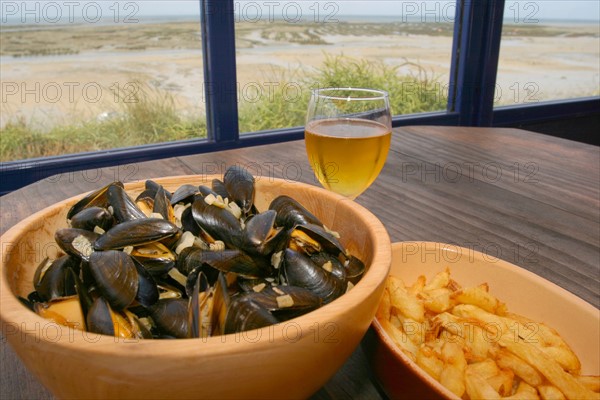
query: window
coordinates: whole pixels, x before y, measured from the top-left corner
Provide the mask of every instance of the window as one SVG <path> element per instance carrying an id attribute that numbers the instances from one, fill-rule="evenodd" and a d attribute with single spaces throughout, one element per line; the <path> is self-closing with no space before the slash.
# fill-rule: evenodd
<path id="1" fill-rule="evenodd" d="M 392 113 L 401 115 L 446 109 L 456 2 L 452 1 L 424 2 L 402 1 L 289 1 L 267 2 L 240 0 L 235 2 L 236 52 L 240 133 L 303 125 L 306 106 L 311 88 L 338 86 L 374 87 L 387 89 L 391 96 Z"/>
<path id="2" fill-rule="evenodd" d="M 2 1 L 1 77 L 1 117 L 2 141 L 0 162 L 84 152 L 206 136 L 202 88 L 203 80 L 199 3 L 190 1 L 172 1 L 170 10 L 163 2 L 147 1 L 89 1 L 77 2 L 45 1 Z M 169 14 L 173 9 L 182 14 Z"/>
<path id="3" fill-rule="evenodd" d="M 509 105 L 533 103 L 544 101 L 600 95 L 600 2 L 590 0 L 561 2 L 547 0 L 543 1 L 521 1 L 507 0 L 505 4 L 503 30 L 495 98 L 495 105 Z"/>

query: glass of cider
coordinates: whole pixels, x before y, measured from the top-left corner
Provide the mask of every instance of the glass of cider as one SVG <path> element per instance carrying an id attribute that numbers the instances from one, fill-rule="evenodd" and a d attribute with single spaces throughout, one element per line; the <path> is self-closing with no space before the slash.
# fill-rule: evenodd
<path id="1" fill-rule="evenodd" d="M 385 164 L 391 141 L 391 116 L 388 93 L 382 90 L 362 88 L 321 88 L 312 90 L 307 113 L 305 129 L 305 141 L 308 158 L 316 177 L 324 188 L 354 199 L 368 188 L 374 181 Z"/>

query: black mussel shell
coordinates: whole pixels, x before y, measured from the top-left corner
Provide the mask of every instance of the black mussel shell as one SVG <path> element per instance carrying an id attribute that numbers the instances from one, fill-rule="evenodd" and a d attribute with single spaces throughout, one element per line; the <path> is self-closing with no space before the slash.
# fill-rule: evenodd
<path id="1" fill-rule="evenodd" d="M 76 214 L 71 219 L 71 227 L 93 231 L 96 226 L 97 226 L 103 230 L 109 229 L 113 224 L 113 217 L 106 208 L 95 206 L 85 208 Z"/>
<path id="2" fill-rule="evenodd" d="M 235 201 L 245 214 L 249 212 L 253 206 L 255 194 L 255 180 L 251 173 L 246 169 L 238 165 L 234 165 L 227 169 L 224 175 L 223 180 L 224 185 L 229 195 L 231 200 Z"/>
<path id="3" fill-rule="evenodd" d="M 162 189 L 164 190 L 163 186 L 152 180 L 146 180 L 145 182 L 145 186 L 146 190 L 152 193 L 153 193 L 153 197 L 155 196 L 158 191 Z M 172 196 L 170 192 L 166 191 L 167 199 L 168 197 L 169 201 L 171 200 Z"/>
<path id="4" fill-rule="evenodd" d="M 211 183 L 212 191 L 223 198 L 229 198 L 230 196 L 224 184 L 221 180 L 217 179 L 213 179 Z"/>
<path id="5" fill-rule="evenodd" d="M 346 282 L 339 279 L 316 264 L 306 254 L 289 249 L 284 250 L 283 273 L 288 284 L 305 288 L 310 290 L 322 299 L 324 304 L 329 303 L 345 293 L 347 286 Z"/>
<path id="6" fill-rule="evenodd" d="M 358 258 L 354 256 L 350 256 L 347 262 L 346 269 L 347 280 L 354 284 L 358 283 L 362 277 L 365 271 L 365 264 Z"/>
<path id="7" fill-rule="evenodd" d="M 107 192 L 109 204 L 112 209 L 113 214 L 117 222 L 120 223 L 133 220 L 146 218 L 146 216 L 133 201 L 126 192 L 124 188 L 119 186 L 110 186 Z"/>
<path id="8" fill-rule="evenodd" d="M 131 304 L 137 295 L 139 284 L 139 276 L 135 264 L 129 255 L 121 251 L 111 250 L 94 252 L 90 258 L 89 265 L 89 269 L 99 290 L 102 295 L 109 303 L 113 309 L 118 311 L 123 309 Z"/>
<path id="9" fill-rule="evenodd" d="M 178 338 L 185 338 L 189 337 L 188 320 L 188 299 L 175 298 L 173 299 L 161 299 L 153 306 L 149 308 L 151 317 L 161 334 L 172 336 Z"/>
<path id="10" fill-rule="evenodd" d="M 284 195 L 280 195 L 271 202 L 268 208 L 277 212 L 277 217 L 276 222 L 277 226 L 282 226 L 289 229 L 297 225 L 301 225 L 312 224 L 322 226 L 320 220 L 297 201 L 289 196 Z"/>
<path id="11" fill-rule="evenodd" d="M 152 276 L 145 268 L 142 264 L 133 257 L 131 258 L 135 265 L 138 275 L 138 289 L 136 294 L 135 299 L 138 303 L 145 307 L 151 306 L 157 302 L 159 298 L 159 291 L 156 282 Z"/>
<path id="12" fill-rule="evenodd" d="M 98 238 L 95 243 L 96 250 L 117 249 L 129 246 L 139 246 L 168 238 L 175 235 L 180 232 L 179 228 L 171 222 L 158 218 L 143 218 L 120 223 L 114 226 Z"/>
<path id="13" fill-rule="evenodd" d="M 73 228 L 63 228 L 65 229 L 60 229 L 55 232 L 55 240 L 61 249 L 66 253 L 80 258 L 84 260 L 89 260 L 90 255 L 94 252 L 95 241 L 101 236 L 94 232 L 86 230 Z"/>
<path id="14" fill-rule="evenodd" d="M 208 205 L 201 196 L 196 196 L 191 206 L 193 218 L 202 230 L 215 240 L 221 240 L 229 247 L 238 247 L 242 239 L 242 228 L 240 222 L 232 213 L 225 209 L 214 205 Z"/>
<path id="15" fill-rule="evenodd" d="M 275 227 L 276 213 L 274 210 L 269 210 L 255 215 L 246 220 L 245 226 L 243 232 L 243 239 L 241 247 L 249 253 L 254 254 L 268 255 L 283 248 L 287 239 L 287 232 L 282 228 Z"/>
<path id="16" fill-rule="evenodd" d="M 112 316 L 112 311 L 107 301 L 102 297 L 97 297 L 93 302 L 86 316 L 86 328 L 90 332 L 114 336 L 115 332 Z"/>
<path id="17" fill-rule="evenodd" d="M 108 207 L 108 202 L 107 191 L 110 186 L 118 186 L 123 187 L 123 183 L 119 182 L 114 182 L 90 193 L 84 197 L 71 207 L 67 214 L 67 219 L 70 220 L 74 215 L 78 213 L 85 208 L 93 206 Z"/>
<path id="18" fill-rule="evenodd" d="M 302 232 L 319 244 L 321 249 L 305 249 L 305 252 L 310 253 L 324 251 L 336 256 L 341 255 L 345 258 L 345 249 L 336 237 L 319 225 L 309 224 L 295 226 L 294 229 Z"/>
<path id="19" fill-rule="evenodd" d="M 241 332 L 253 329 L 257 329 L 275 324 L 279 322 L 275 316 L 265 308 L 258 303 L 247 297 L 243 296 L 234 296 L 231 300 L 227 313 L 224 326 L 224 334 Z"/>
<path id="20" fill-rule="evenodd" d="M 254 291 L 260 288 L 255 286 L 253 291 L 242 294 L 241 295 L 249 298 L 271 312 L 279 321 L 287 320 L 314 310 L 320 307 L 323 303 L 322 299 L 311 291 L 307 289 L 295 286 L 283 285 L 272 286 L 266 285 L 259 291 Z"/>
<path id="21" fill-rule="evenodd" d="M 166 192 L 162 186 L 161 186 L 156 193 L 153 204 L 153 213 L 160 214 L 165 220 L 173 222 L 175 221 L 174 211 Z"/>
<path id="22" fill-rule="evenodd" d="M 210 321 L 211 316 L 203 310 L 209 308 L 210 286 L 205 276 L 202 272 L 200 272 L 188 278 L 186 289 L 190 289 L 189 295 L 188 314 L 188 326 L 189 330 L 188 337 L 195 338 L 210 336 L 211 332 L 210 331 L 211 328 Z M 204 293 L 203 297 L 199 296 Z"/>
<path id="23" fill-rule="evenodd" d="M 69 269 L 79 270 L 80 260 L 76 257 L 69 255 L 65 255 L 53 261 L 46 259 L 38 266 L 34 275 L 34 287 L 42 301 L 49 301 L 55 298 L 66 297 L 76 294 L 76 289 L 72 274 L 69 271 Z"/>
<path id="24" fill-rule="evenodd" d="M 329 271 L 329 272 L 340 280 L 345 281 L 347 278 L 347 270 L 342 263 L 338 258 L 329 253 L 324 252 L 321 252 L 310 255 L 311 260 L 316 264 Z"/>
<path id="25" fill-rule="evenodd" d="M 193 247 L 183 249 L 177 260 L 176 267 L 182 274 L 187 275 L 195 268 L 205 263 L 218 270 L 224 272 L 233 272 L 247 278 L 255 278 L 268 276 L 272 273 L 270 264 L 266 259 L 262 259 L 258 257 L 252 257 L 242 251 L 237 249 L 218 251 L 208 251 Z"/>
<path id="26" fill-rule="evenodd" d="M 199 192 L 199 188 L 196 186 L 190 184 L 186 184 L 179 187 L 173 194 L 170 201 L 172 205 L 179 203 L 190 203 L 194 195 Z"/>

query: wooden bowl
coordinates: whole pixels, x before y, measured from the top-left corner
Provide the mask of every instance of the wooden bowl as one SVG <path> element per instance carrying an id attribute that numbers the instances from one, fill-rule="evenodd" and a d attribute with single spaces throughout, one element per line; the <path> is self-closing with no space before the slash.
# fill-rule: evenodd
<path id="1" fill-rule="evenodd" d="M 80 196 L 63 201 L 34 214 L 9 230 L 0 239 L 3 253 L 0 280 L 0 317 L 4 336 L 28 368 L 59 398 L 305 398 L 314 393 L 331 378 L 356 348 L 373 319 L 391 263 L 390 239 L 381 222 L 365 208 L 338 195 L 310 185 L 265 177 L 256 177 L 256 204 L 259 210 L 266 210 L 271 199 L 283 193 L 292 196 L 319 217 L 325 225 L 339 232 L 346 247 L 365 262 L 368 269 L 360 282 L 350 291 L 326 306 L 298 318 L 266 328 L 205 339 L 147 340 L 127 340 L 70 329 L 42 318 L 30 311 L 18 301 L 16 295 L 25 296 L 33 290 L 32 279 L 37 264 L 46 256 L 55 257 L 58 249 L 53 239 L 56 229 L 66 226 L 66 213 Z M 218 176 L 199 175 L 155 179 L 171 192 L 183 184 L 205 184 Z M 126 184 L 126 190 L 134 195 L 142 191 L 144 182 Z"/>
<path id="2" fill-rule="evenodd" d="M 432 242 L 402 242 L 392 244 L 392 263 L 390 274 L 400 277 L 408 284 L 414 283 L 419 275 L 425 275 L 428 279 L 448 266 L 451 272 L 451 277 L 463 286 L 472 286 L 488 282 L 491 293 L 507 304 L 508 310 L 545 323 L 556 330 L 571 347 L 580 359 L 582 366 L 582 374 L 600 375 L 600 314 L 596 308 L 571 293 L 528 271 L 492 256 L 469 249 L 447 244 Z M 367 350 L 373 370 L 385 392 L 393 399 L 460 399 L 436 381 L 401 351 L 384 331 L 375 318 L 372 325 L 376 335 L 371 335 Z"/>

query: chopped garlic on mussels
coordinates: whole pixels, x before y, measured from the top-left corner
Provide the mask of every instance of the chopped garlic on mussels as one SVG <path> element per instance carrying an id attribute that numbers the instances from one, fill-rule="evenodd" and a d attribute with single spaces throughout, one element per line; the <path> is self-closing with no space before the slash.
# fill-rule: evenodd
<path id="1" fill-rule="evenodd" d="M 184 232 L 181 237 L 177 244 L 175 251 L 176 254 L 180 254 L 183 249 L 193 246 L 196 238 L 190 231 L 184 231 Z"/>
<path id="2" fill-rule="evenodd" d="M 272 254 L 271 259 L 271 264 L 273 267 L 273 268 L 277 269 L 280 267 L 282 259 L 283 251 L 279 251 Z"/>
<path id="3" fill-rule="evenodd" d="M 209 249 L 212 251 L 221 251 L 225 250 L 225 243 L 222 241 L 218 240 L 214 242 L 209 244 Z"/>
<path id="4" fill-rule="evenodd" d="M 252 288 L 254 292 L 261 292 L 266 286 L 267 285 L 264 282 L 253 286 L 253 288 Z"/>
<path id="5" fill-rule="evenodd" d="M 86 237 L 82 235 L 78 235 L 73 239 L 72 244 L 73 248 L 74 248 L 83 255 L 87 257 L 89 257 L 94 251 L 92 244 Z"/>
<path id="6" fill-rule="evenodd" d="M 289 295 L 282 295 L 276 297 L 277 304 L 279 308 L 288 308 L 293 306 L 294 302 L 293 298 Z"/>
<path id="7" fill-rule="evenodd" d="M 180 272 L 175 268 L 171 268 L 168 273 L 168 275 L 183 286 L 186 287 L 187 277 Z"/>

